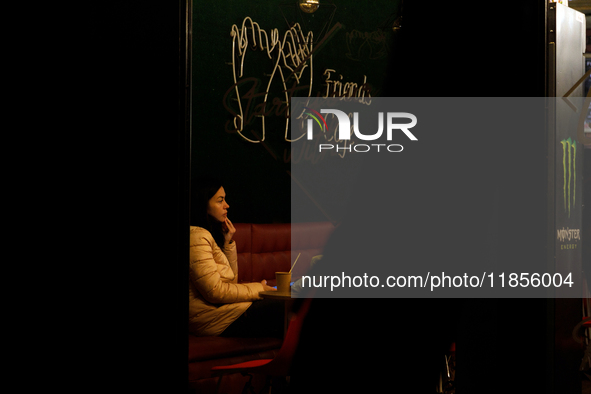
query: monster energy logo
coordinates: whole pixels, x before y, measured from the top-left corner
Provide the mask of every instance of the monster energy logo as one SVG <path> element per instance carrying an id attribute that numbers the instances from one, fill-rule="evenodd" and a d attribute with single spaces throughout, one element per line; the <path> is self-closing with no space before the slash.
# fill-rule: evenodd
<path id="1" fill-rule="evenodd" d="M 571 178 L 573 179 L 572 186 L 573 184 L 572 197 L 572 202 L 573 208 L 575 203 L 576 187 L 576 141 L 574 141 L 569 138 L 561 141 L 563 149 L 563 191 L 564 210 L 568 213 L 568 217 L 570 217 L 571 203 Z M 567 163 L 567 155 L 568 157 L 568 166 Z M 567 176 L 567 168 L 568 170 L 568 179 Z"/>
<path id="2" fill-rule="evenodd" d="M 562 229 L 558 229 L 557 232 L 557 239 L 564 243 L 565 240 L 569 241 L 574 240 L 580 240 L 580 230 L 578 229 L 574 229 L 566 228 L 565 230 L 564 226 Z"/>

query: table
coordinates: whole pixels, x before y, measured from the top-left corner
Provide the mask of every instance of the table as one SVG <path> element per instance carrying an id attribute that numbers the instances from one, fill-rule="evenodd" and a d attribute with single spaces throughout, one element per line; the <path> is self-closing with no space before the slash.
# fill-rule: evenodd
<path id="1" fill-rule="evenodd" d="M 289 314 L 294 300 L 291 296 L 291 292 L 267 291 L 263 291 L 258 294 L 263 298 L 276 299 L 284 301 L 284 339 L 286 334 L 289 323 Z"/>

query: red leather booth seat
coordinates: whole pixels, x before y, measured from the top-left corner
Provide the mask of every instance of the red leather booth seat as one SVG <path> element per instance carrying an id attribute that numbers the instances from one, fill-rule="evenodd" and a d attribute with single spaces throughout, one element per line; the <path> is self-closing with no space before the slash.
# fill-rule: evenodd
<path id="1" fill-rule="evenodd" d="M 313 223 L 276 224 L 235 224 L 237 230 L 234 238 L 237 243 L 238 252 L 239 280 L 243 282 L 254 282 L 266 279 L 271 285 L 275 286 L 275 272 L 288 271 L 300 252 L 301 254 L 292 272 L 292 280 L 298 279 L 307 271 L 312 257 L 321 253 L 334 227 L 330 222 L 315 222 Z"/>
<path id="2" fill-rule="evenodd" d="M 301 254 L 292 272 L 292 280 L 296 280 L 308 270 L 312 257 L 320 254 L 334 228 L 330 222 L 313 222 L 315 223 L 255 224 L 237 223 L 234 238 L 237 245 L 239 277 L 239 282 L 259 282 L 265 278 L 271 286 L 275 285 L 275 271 L 289 271 L 294 260 Z M 198 337 L 189 334 L 189 387 L 200 393 L 214 392 L 217 378 L 212 377 L 210 370 L 212 366 L 232 364 L 258 359 L 273 358 L 282 344 L 277 338 L 242 338 Z M 246 378 L 237 373 L 236 376 L 224 377 L 222 392 L 240 392 Z"/>

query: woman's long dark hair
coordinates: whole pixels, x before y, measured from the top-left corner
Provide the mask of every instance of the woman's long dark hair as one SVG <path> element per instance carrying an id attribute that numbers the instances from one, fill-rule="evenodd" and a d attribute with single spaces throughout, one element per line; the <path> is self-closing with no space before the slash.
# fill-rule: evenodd
<path id="1" fill-rule="evenodd" d="M 222 186 L 221 181 L 215 178 L 207 177 L 202 177 L 193 181 L 191 196 L 191 202 L 190 213 L 191 211 L 190 225 L 204 228 L 210 232 L 218 246 L 222 249 L 225 241 L 222 223 L 210 216 L 207 212 L 208 202 L 218 191 Z"/>

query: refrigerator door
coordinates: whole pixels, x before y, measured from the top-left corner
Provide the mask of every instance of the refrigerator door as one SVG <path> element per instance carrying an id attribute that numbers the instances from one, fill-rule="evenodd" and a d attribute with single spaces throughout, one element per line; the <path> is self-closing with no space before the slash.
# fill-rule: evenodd
<path id="1" fill-rule="evenodd" d="M 584 55 L 586 34 L 585 18 L 584 14 L 560 4 L 551 3 L 548 10 L 549 66 L 549 97 L 557 97 L 549 105 L 548 141 L 549 163 L 549 196 L 554 196 L 549 205 L 550 223 L 554 241 L 554 270 L 564 276 L 577 277 L 578 287 L 582 278 L 582 198 L 583 160 L 584 146 L 577 136 L 579 126 L 586 118 L 583 93 L 584 89 L 585 61 Z M 556 288 L 557 299 L 561 297 L 561 288 Z M 576 296 L 582 296 L 582 292 Z"/>
<path id="2" fill-rule="evenodd" d="M 581 380 L 577 369 L 581 359 L 580 351 L 567 344 L 572 342 L 572 330 L 581 320 L 583 290 L 582 251 L 582 189 L 584 144 L 577 137 L 578 128 L 585 118 L 584 100 L 585 50 L 586 28 L 584 14 L 561 4 L 549 3 L 548 8 L 547 35 L 548 41 L 548 123 L 547 127 L 548 149 L 548 271 L 555 272 L 554 277 L 569 278 L 574 285 L 567 290 L 577 298 L 566 298 L 566 287 L 556 287 L 553 302 L 554 328 L 552 335 L 554 343 L 553 366 L 553 393 L 581 393 Z"/>
<path id="3" fill-rule="evenodd" d="M 586 113 L 583 95 L 585 68 L 585 14 L 556 3 L 549 5 L 549 45 L 555 55 L 550 57 L 550 70 L 555 69 L 554 75 L 550 74 L 550 87 L 554 86 L 556 99 L 554 103 L 554 120 L 549 124 L 548 149 L 554 159 L 550 160 L 549 175 L 553 173 L 549 190 L 554 200 L 553 211 L 555 251 L 555 270 L 565 276 L 569 274 L 582 279 L 582 244 L 581 240 L 583 189 L 583 159 L 584 147 L 581 141 L 577 141 L 577 134 L 579 123 L 584 122 Z M 562 289 L 558 288 L 557 293 L 558 298 Z"/>

